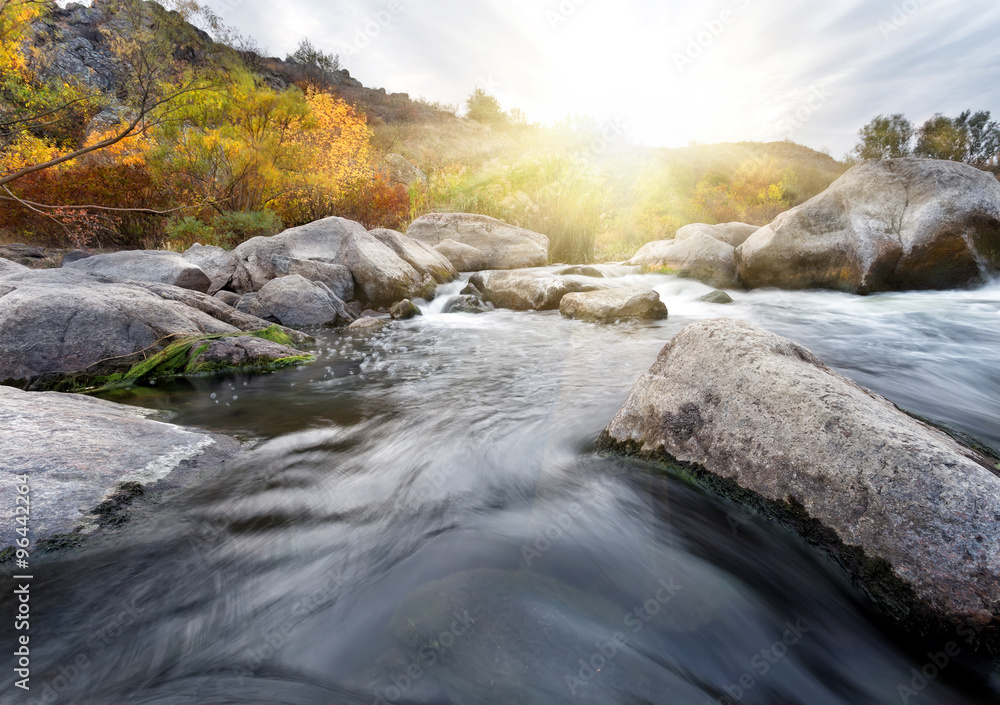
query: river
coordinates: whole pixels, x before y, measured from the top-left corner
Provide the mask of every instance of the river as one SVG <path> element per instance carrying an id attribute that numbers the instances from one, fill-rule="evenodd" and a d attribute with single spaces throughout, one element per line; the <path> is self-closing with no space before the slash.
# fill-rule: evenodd
<path id="1" fill-rule="evenodd" d="M 463 284 L 446 284 L 420 317 L 366 339 L 335 331 L 318 331 L 318 362 L 272 374 L 197 378 L 114 395 L 115 400 L 172 411 L 174 422 L 232 434 L 257 444 L 242 460 L 228 462 L 130 522 L 123 545 L 99 546 L 39 562 L 34 587 L 32 692 L 0 692 L 1 703 L 50 702 L 96 705 L 419 703 L 429 705 L 607 703 L 841 705 L 905 703 L 955 705 L 1000 701 L 997 676 L 988 690 L 986 668 L 969 659 L 967 642 L 919 644 L 898 634 L 875 614 L 834 563 L 780 528 L 639 463 L 593 455 L 594 441 L 663 346 L 686 325 L 711 316 L 742 318 L 802 343 L 832 367 L 915 413 L 1000 447 L 1000 282 L 972 291 L 897 293 L 860 297 L 828 292 L 734 292 L 737 303 L 721 307 L 695 300 L 711 289 L 692 281 L 607 267 L 609 284 L 654 286 L 671 313 L 663 322 L 601 326 L 565 320 L 556 313 L 444 314 L 443 305 Z M 934 663 L 949 648 L 962 654 Z"/>

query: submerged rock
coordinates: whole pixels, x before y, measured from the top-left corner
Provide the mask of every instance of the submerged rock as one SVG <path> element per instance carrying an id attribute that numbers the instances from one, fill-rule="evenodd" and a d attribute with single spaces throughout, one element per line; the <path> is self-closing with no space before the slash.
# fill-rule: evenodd
<path id="1" fill-rule="evenodd" d="M 860 293 L 889 290 L 952 288 L 980 284 L 1000 269 L 1000 184 L 993 175 L 958 162 L 918 159 L 867 161 L 849 170 L 823 193 L 778 217 L 775 221 L 750 237 L 737 251 L 740 279 L 746 287 L 821 288 Z"/>
<path id="2" fill-rule="evenodd" d="M 473 274 L 469 283 L 472 293 L 479 293 L 486 300 L 498 307 L 516 310 L 549 310 L 558 309 L 563 296 L 569 293 L 592 291 L 598 290 L 597 286 L 579 283 L 562 277 L 542 276 L 530 272 L 487 271 Z"/>
<path id="3" fill-rule="evenodd" d="M 185 428 L 149 419 L 157 412 L 108 402 L 85 396 L 56 393 L 28 393 L 8 387 L 0 387 L 0 454 L 4 459 L 4 470 L 11 501 L 0 504 L 0 548 L 12 545 L 16 539 L 14 515 L 15 476 L 27 475 L 31 499 L 31 536 L 32 542 L 71 532 L 82 524 L 100 522 L 93 512 L 121 483 L 151 483 L 164 478 L 183 465 L 189 467 L 203 459 L 206 468 L 239 451 L 237 442 L 204 431 Z"/>
<path id="4" fill-rule="evenodd" d="M 134 281 L 163 283 L 204 293 L 209 291 L 213 282 L 202 269 L 177 253 L 162 251 L 122 251 L 97 255 L 62 264 L 67 269 L 99 275 L 118 282 Z"/>
<path id="5" fill-rule="evenodd" d="M 581 320 L 603 323 L 612 323 L 617 321 L 640 320 L 660 320 L 668 317 L 668 312 L 658 293 L 650 289 L 630 288 L 616 288 L 583 293 L 571 293 L 563 297 L 560 306 L 560 311 L 563 316 Z"/>
<path id="6" fill-rule="evenodd" d="M 462 294 L 449 299 L 444 308 L 444 313 L 469 313 L 476 314 L 485 313 L 494 310 L 493 306 L 485 301 L 479 296 L 472 294 Z"/>
<path id="7" fill-rule="evenodd" d="M 871 598 L 891 616 L 911 627 L 930 630 L 960 624 L 1000 631 L 1000 473 L 989 460 L 936 429 L 901 412 L 894 405 L 828 368 L 798 344 L 740 321 L 717 318 L 688 326 L 663 350 L 655 364 L 638 380 L 626 402 L 598 441 L 601 451 L 626 453 L 684 468 L 718 491 L 780 519 L 809 540 L 834 554 Z"/>
<path id="8" fill-rule="evenodd" d="M 477 249 L 485 255 L 489 269 L 513 269 L 543 266 L 548 262 L 549 239 L 545 235 L 507 224 L 488 216 L 459 213 L 436 213 L 423 216 L 415 220 L 407 230 L 407 236 L 435 246 L 449 239 Z"/>

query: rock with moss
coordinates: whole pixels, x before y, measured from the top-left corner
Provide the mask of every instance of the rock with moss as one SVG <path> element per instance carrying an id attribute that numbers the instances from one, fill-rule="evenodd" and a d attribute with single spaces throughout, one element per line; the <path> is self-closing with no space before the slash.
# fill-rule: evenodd
<path id="1" fill-rule="evenodd" d="M 64 535 L 61 545 L 78 544 L 76 529 L 90 530 L 104 524 L 121 522 L 127 516 L 127 506 L 147 486 L 160 482 L 182 467 L 194 471 L 199 463 L 209 468 L 240 450 L 236 441 L 200 430 L 184 428 L 155 420 L 156 412 L 79 395 L 28 392 L 0 386 L 0 454 L 4 459 L 4 474 L 12 481 L 16 475 L 26 475 L 31 492 L 31 542 L 43 542 Z M 0 547 L 12 545 L 17 537 L 14 500 L 0 504 Z"/>
<path id="2" fill-rule="evenodd" d="M 544 266 L 548 261 L 549 238 L 545 235 L 514 226 L 484 215 L 460 213 L 435 213 L 422 216 L 414 221 L 407 230 L 407 236 L 425 242 L 433 247 L 448 239 L 478 249 L 486 257 L 486 266 L 491 269 L 513 269 Z"/>
<path id="3" fill-rule="evenodd" d="M 449 259 L 429 245 L 423 242 L 409 237 L 398 231 L 387 229 L 376 229 L 370 231 L 373 236 L 391 249 L 401 258 L 408 263 L 419 273 L 423 276 L 431 275 L 437 283 L 446 283 L 455 280 L 458 276 L 458 272 Z"/>
<path id="4" fill-rule="evenodd" d="M 535 274 L 531 272 L 511 271 L 486 271 L 473 274 L 469 282 L 469 291 L 482 297 L 497 307 L 523 311 L 532 310 L 553 310 L 559 308 L 561 300 L 566 294 L 599 290 L 597 286 L 577 282 L 568 278 Z"/>
<path id="5" fill-rule="evenodd" d="M 908 627 L 924 630 L 982 627 L 997 638 L 1000 624 L 1000 476 L 990 460 L 938 430 L 900 411 L 893 404 L 826 367 L 810 352 L 796 343 L 740 321 L 716 318 L 686 327 L 663 351 L 648 372 L 642 376 L 598 442 L 601 451 L 627 453 L 659 462 L 672 471 L 689 473 L 717 491 L 780 520 L 812 542 L 833 553 L 876 604 Z"/>
<path id="6" fill-rule="evenodd" d="M 211 289 L 213 283 L 211 278 L 199 267 L 186 259 L 179 253 L 160 251 L 123 251 L 97 255 L 64 264 L 63 268 L 99 275 L 118 282 L 152 282 L 168 284 L 205 293 Z"/>
<path id="7" fill-rule="evenodd" d="M 400 320 L 408 320 L 422 315 L 420 308 L 408 299 L 395 303 L 390 309 L 390 314 L 393 319 Z"/>
<path id="8" fill-rule="evenodd" d="M 668 314 L 667 308 L 656 291 L 650 289 L 632 288 L 615 288 L 590 292 L 566 294 L 562 299 L 559 308 L 562 315 L 569 318 L 600 323 L 611 323 L 623 321 L 652 320 L 661 320 L 667 318 Z"/>

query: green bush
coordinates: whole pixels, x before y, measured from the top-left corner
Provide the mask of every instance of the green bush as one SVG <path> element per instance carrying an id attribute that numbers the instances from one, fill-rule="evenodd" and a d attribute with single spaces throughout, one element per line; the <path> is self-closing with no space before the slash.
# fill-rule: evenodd
<path id="1" fill-rule="evenodd" d="M 165 227 L 165 231 L 169 240 L 186 249 L 196 243 L 208 245 L 215 244 L 215 234 L 213 228 L 195 217 L 186 216 L 170 218 Z"/>
<path id="2" fill-rule="evenodd" d="M 215 232 L 215 244 L 225 248 L 230 249 L 254 237 L 275 235 L 283 230 L 283 224 L 281 218 L 273 211 L 234 212 L 219 214 L 212 220 L 212 227 Z"/>

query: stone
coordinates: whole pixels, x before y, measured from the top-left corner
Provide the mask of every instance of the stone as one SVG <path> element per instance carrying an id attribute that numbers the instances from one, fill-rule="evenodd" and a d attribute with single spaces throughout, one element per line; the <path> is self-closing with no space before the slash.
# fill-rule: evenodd
<path id="1" fill-rule="evenodd" d="M 407 186 L 415 182 L 423 183 L 427 181 L 427 177 L 425 173 L 401 155 L 397 153 L 390 153 L 385 156 L 384 162 L 387 168 L 390 181 Z"/>
<path id="2" fill-rule="evenodd" d="M 715 287 L 724 288 L 733 288 L 737 286 L 735 250 L 732 246 L 702 232 L 697 232 L 680 241 L 672 240 L 654 241 L 644 246 L 626 263 L 630 266 L 640 266 L 645 271 L 662 271 L 696 279 Z"/>
<path id="3" fill-rule="evenodd" d="M 1000 184 L 993 175 L 958 162 L 918 159 L 869 160 L 849 170 L 823 193 L 785 213 L 746 240 L 736 251 L 740 279 L 747 288 L 831 289 L 861 294 L 886 290 L 941 289 L 979 285 L 1000 270 Z"/>
<path id="4" fill-rule="evenodd" d="M 160 251 L 145 251 L 137 250 L 101 254 L 63 264 L 63 268 L 99 275 L 118 282 L 138 281 L 143 282 L 156 282 L 168 284 L 205 293 L 212 287 L 212 280 L 201 268 L 187 260 L 179 253 Z"/>
<path id="5" fill-rule="evenodd" d="M 448 239 L 477 248 L 485 255 L 488 269 L 513 269 L 544 266 L 548 261 L 549 238 L 544 235 L 511 225 L 487 216 L 459 213 L 436 213 L 423 216 L 415 220 L 409 227 L 406 235 L 434 246 Z"/>
<path id="6" fill-rule="evenodd" d="M 79 395 L 44 392 L 26 392 L 9 387 L 0 387 L 0 454 L 5 459 L 1 490 L 11 501 L 0 503 L 0 549 L 14 544 L 17 538 L 15 518 L 16 475 L 27 475 L 30 489 L 32 545 L 39 540 L 73 532 L 77 527 L 96 528 L 97 517 L 91 512 L 114 492 L 119 483 L 151 484 L 164 479 L 182 467 L 210 469 L 240 450 L 237 442 L 202 430 L 190 429 L 154 420 L 156 412 Z"/>
<path id="7" fill-rule="evenodd" d="M 358 319 L 349 325 L 346 330 L 353 332 L 375 332 L 381 329 L 388 324 L 384 320 L 372 317 L 363 317 Z"/>
<path id="8" fill-rule="evenodd" d="M 60 266 L 65 266 L 74 262 L 94 256 L 93 253 L 77 249 L 66 253 L 61 260 Z"/>
<path id="9" fill-rule="evenodd" d="M 407 320 L 422 315 L 421 309 L 408 299 L 404 300 L 396 303 L 390 309 L 390 314 L 393 319 L 398 320 Z"/>
<path id="10" fill-rule="evenodd" d="M 394 251 L 398 256 L 409 264 L 422 276 L 430 275 L 438 283 L 448 283 L 458 278 L 458 272 L 449 259 L 444 255 L 425 243 L 406 236 L 398 231 L 387 229 L 375 229 L 370 232 L 374 237 Z"/>
<path id="11" fill-rule="evenodd" d="M 700 478 L 717 492 L 759 508 L 833 554 L 883 611 L 920 631 L 974 624 L 997 632 L 1000 623 L 1000 473 L 993 462 L 822 364 L 812 353 L 794 342 L 740 321 L 715 318 L 688 326 L 663 349 L 654 365 L 641 377 L 597 444 L 601 452 L 621 452 L 664 463 Z"/>
<path id="12" fill-rule="evenodd" d="M 431 296 L 436 285 L 430 277 L 423 277 L 411 266 L 357 223 L 337 217 L 331 217 L 285 231 L 272 237 L 255 237 L 243 243 L 234 250 L 237 256 L 237 269 L 230 287 L 239 293 L 258 291 L 269 281 L 279 276 L 275 256 L 303 260 L 314 260 L 346 266 L 351 271 L 355 285 L 355 296 L 372 305 L 389 305 L 404 298 L 421 298 Z"/>
<path id="13" fill-rule="evenodd" d="M 702 233 L 727 244 L 735 248 L 742 244 L 761 227 L 739 222 L 731 223 L 717 224 L 713 225 L 700 223 L 690 224 L 678 229 L 674 239 L 679 242 L 690 238 L 697 234 Z"/>
<path id="14" fill-rule="evenodd" d="M 313 282 L 324 284 L 329 287 L 336 297 L 342 301 L 349 301 L 354 298 L 354 276 L 348 268 L 341 264 L 335 264 L 318 260 L 296 259 L 274 255 L 274 271 L 280 277 L 285 277 L 291 274 L 297 274 Z"/>
<path id="15" fill-rule="evenodd" d="M 202 269 L 212 282 L 205 293 L 212 295 L 228 285 L 236 269 L 236 258 L 235 254 L 220 247 L 195 244 L 183 253 L 183 258 Z"/>
<path id="16" fill-rule="evenodd" d="M 707 303 L 718 304 L 730 304 L 735 302 L 728 293 L 720 290 L 717 290 L 698 298 L 698 301 Z"/>
<path id="17" fill-rule="evenodd" d="M 482 271 L 490 268 L 486 255 L 476 248 L 450 239 L 444 239 L 432 248 L 447 258 L 457 271 L 466 272 Z"/>
<path id="18" fill-rule="evenodd" d="M 463 294 L 457 296 L 451 297 L 444 307 L 443 313 L 467 313 L 476 314 L 485 313 L 494 310 L 492 305 L 484 301 L 480 296 Z"/>
<path id="19" fill-rule="evenodd" d="M 307 357 L 302 353 L 285 345 L 261 338 L 250 336 L 216 338 L 193 348 L 189 357 L 189 367 L 200 373 L 222 370 L 255 369 L 264 369 L 281 365 L 288 360 L 301 360 Z"/>
<path id="20" fill-rule="evenodd" d="M 10 274 L 29 271 L 29 268 L 5 258 L 0 258 L 0 277 Z"/>
<path id="21" fill-rule="evenodd" d="M 594 278 L 605 278 L 605 274 L 597 268 L 589 266 L 578 265 L 566 268 L 556 272 L 557 275 L 562 276 L 584 276 Z"/>
<path id="22" fill-rule="evenodd" d="M 632 288 L 616 288 L 582 293 L 569 293 L 562 298 L 559 308 L 561 314 L 568 318 L 600 323 L 611 323 L 621 321 L 650 320 L 661 320 L 667 318 L 668 312 L 658 293 L 650 289 Z"/>
<path id="23" fill-rule="evenodd" d="M 337 324 L 339 320 L 345 323 L 353 322 L 354 316 L 346 308 L 345 304 L 324 284 L 310 281 L 299 275 L 290 275 L 271 280 L 258 293 L 253 304 L 260 312 L 264 312 L 284 325 L 300 327 L 307 326 L 332 326 Z"/>
<path id="24" fill-rule="evenodd" d="M 214 297 L 226 304 L 235 308 L 238 306 L 243 297 L 233 292 L 224 290 L 215 293 Z"/>
<path id="25" fill-rule="evenodd" d="M 470 280 L 471 291 L 480 293 L 483 298 L 497 307 L 523 311 L 532 310 L 557 310 L 564 295 L 571 293 L 596 291 L 598 287 L 577 282 L 563 277 L 541 276 L 530 272 L 512 271 L 485 271 L 473 274 Z"/>

